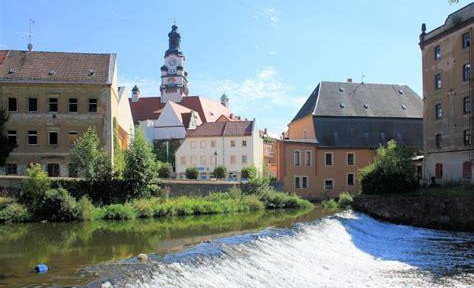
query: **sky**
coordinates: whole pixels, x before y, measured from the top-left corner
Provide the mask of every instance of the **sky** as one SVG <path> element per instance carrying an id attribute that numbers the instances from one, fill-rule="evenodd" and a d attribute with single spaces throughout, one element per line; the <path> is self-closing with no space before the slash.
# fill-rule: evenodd
<path id="1" fill-rule="evenodd" d="M 255 118 L 260 129 L 267 128 L 275 136 L 286 130 L 288 124 L 320 81 L 345 81 L 350 78 L 359 83 L 363 74 L 365 83 L 406 84 L 421 96 L 422 92 L 421 54 L 418 44 L 421 24 L 426 23 L 428 31 L 442 25 L 449 14 L 470 3 L 462 0 L 452 5 L 446 0 L 410 0 L 388 1 L 382 0 L 336 1 L 303 0 L 293 1 L 241 0 L 227 1 L 195 0 L 183 1 L 147 0 L 128 1 L 118 0 L 20 0 L 0 0 L 0 49 L 12 49 L 25 50 L 28 42 L 29 19 L 34 19 L 32 30 L 33 50 L 102 53 L 117 53 L 119 85 L 128 87 L 139 86 L 143 96 L 159 96 L 160 74 L 164 53 L 168 47 L 168 33 L 174 20 L 181 35 L 181 48 L 186 58 L 185 68 L 188 73 L 190 95 L 198 95 L 217 100 L 224 91 L 230 99 L 230 106 L 234 113 L 250 119 Z"/>

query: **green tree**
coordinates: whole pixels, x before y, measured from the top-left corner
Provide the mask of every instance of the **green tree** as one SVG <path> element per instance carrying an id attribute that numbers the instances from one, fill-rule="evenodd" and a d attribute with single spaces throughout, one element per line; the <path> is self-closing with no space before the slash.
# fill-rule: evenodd
<path id="1" fill-rule="evenodd" d="M 199 174 L 199 172 L 197 168 L 195 167 L 188 167 L 185 172 L 187 180 L 188 179 L 197 179 Z"/>
<path id="2" fill-rule="evenodd" d="M 22 188 L 21 193 L 18 201 L 28 207 L 38 207 L 44 196 L 47 190 L 49 190 L 51 186 L 51 182 L 46 172 L 45 172 L 40 164 L 35 164 L 26 169 L 26 174 L 27 178 L 22 181 Z"/>
<path id="3" fill-rule="evenodd" d="M 226 178 L 227 172 L 227 170 L 225 166 L 218 166 L 214 169 L 213 174 L 213 176 L 218 179 L 222 179 Z"/>
<path id="4" fill-rule="evenodd" d="M 169 163 L 162 163 L 159 168 L 158 173 L 159 178 L 163 178 L 168 179 L 166 178 L 171 178 L 171 177 L 173 173 L 173 168 L 171 164 Z"/>
<path id="5" fill-rule="evenodd" d="M 417 182 L 415 173 L 416 169 L 412 162 L 412 158 L 414 154 L 412 150 L 403 145 L 397 145 L 396 141 L 392 140 L 388 142 L 386 147 L 381 146 L 377 149 L 375 158 L 373 163 L 363 168 L 359 173 L 361 182 L 362 193 L 367 194 L 393 194 L 411 192 L 417 188 Z"/>
<path id="6" fill-rule="evenodd" d="M 119 133 L 119 128 L 116 117 L 114 117 L 113 120 L 114 136 L 113 134 L 114 152 L 114 170 L 117 176 L 121 177 L 125 168 L 125 154 L 124 149 L 123 151 L 120 144 Z"/>
<path id="7" fill-rule="evenodd" d="M 151 196 L 151 194 L 155 188 L 153 184 L 155 176 L 155 157 L 152 151 L 152 146 L 148 143 L 143 131 L 139 126 L 135 130 L 134 138 L 126 154 L 126 165 L 124 173 L 124 178 L 130 186 L 131 194 L 132 192 L 131 198 L 142 197 L 146 197 Z"/>
<path id="8" fill-rule="evenodd" d="M 7 136 L 6 137 L 4 131 L 5 127 L 5 123 L 9 121 L 9 115 L 4 109 L 0 109 L 0 166 L 4 166 L 7 158 L 11 151 L 15 148 L 16 144 L 10 142 Z"/>
<path id="9" fill-rule="evenodd" d="M 241 174 L 241 178 L 244 179 L 249 179 L 247 180 L 253 179 L 257 177 L 257 169 L 255 166 L 251 165 L 252 166 L 247 166 L 243 168 L 242 167 Z"/>

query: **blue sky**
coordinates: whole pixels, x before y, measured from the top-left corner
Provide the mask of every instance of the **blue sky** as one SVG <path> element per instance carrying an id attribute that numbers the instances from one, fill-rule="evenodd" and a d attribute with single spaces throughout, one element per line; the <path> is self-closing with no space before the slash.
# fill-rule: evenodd
<path id="1" fill-rule="evenodd" d="M 425 22 L 429 31 L 443 24 L 448 14 L 469 3 L 461 0 L 459 4 L 450 5 L 447 0 L 423 0 L 384 1 L 380 0 L 342 1 L 206 1 L 160 1 L 26 0 L 0 0 L 0 49 L 25 49 L 27 44 L 28 18 L 34 18 L 33 35 L 34 51 L 111 52 L 118 54 L 119 84 L 129 86 L 137 84 L 145 96 L 159 96 L 160 73 L 164 52 L 168 48 L 167 35 L 174 18 L 182 37 L 181 47 L 186 57 L 186 69 L 189 73 L 190 93 L 216 99 L 224 92 L 229 96 L 232 110 L 237 114 L 249 118 L 256 118 L 259 128 L 268 127 L 273 134 L 281 133 L 320 80 L 344 81 L 349 77 L 360 83 L 362 72 L 367 83 L 384 83 L 407 84 L 421 96 L 421 54 L 417 44 L 421 23 Z"/>

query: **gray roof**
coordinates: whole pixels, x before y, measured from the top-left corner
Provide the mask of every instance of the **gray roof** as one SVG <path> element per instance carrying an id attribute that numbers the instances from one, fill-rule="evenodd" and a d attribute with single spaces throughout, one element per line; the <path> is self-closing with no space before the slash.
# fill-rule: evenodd
<path id="1" fill-rule="evenodd" d="M 330 82 L 322 81 L 313 92 L 292 121 L 292 122 L 310 114 L 317 116 L 348 117 L 378 117 L 401 118 L 417 118 L 421 119 L 423 116 L 422 99 L 411 89 L 407 85 L 385 84 L 377 84 L 346 82 Z"/>
<path id="2" fill-rule="evenodd" d="M 254 129 L 255 121 L 225 121 L 221 122 L 210 122 L 204 123 L 198 127 L 194 130 L 188 130 L 187 137 L 201 137 L 224 136 L 251 136 Z"/>
<path id="3" fill-rule="evenodd" d="M 346 147 L 369 148 L 376 148 L 381 145 L 385 145 L 388 141 L 394 139 L 398 143 L 413 147 L 421 148 L 423 145 L 423 134 L 422 119 L 409 118 L 405 119 L 396 118 L 354 117 L 313 117 L 313 123 L 316 134 L 317 141 L 321 147 L 335 147 L 342 148 Z"/>
<path id="4" fill-rule="evenodd" d="M 426 41 L 431 39 L 456 26 L 461 23 L 465 22 L 474 17 L 474 3 L 471 3 L 450 14 L 446 19 L 444 24 L 437 28 L 431 31 L 425 35 L 423 41 Z M 460 23 L 455 23 L 458 21 Z"/>

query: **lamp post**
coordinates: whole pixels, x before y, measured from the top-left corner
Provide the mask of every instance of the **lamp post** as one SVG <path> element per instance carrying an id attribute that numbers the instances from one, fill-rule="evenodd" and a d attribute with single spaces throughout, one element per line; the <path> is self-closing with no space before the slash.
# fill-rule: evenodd
<path id="1" fill-rule="evenodd" d="M 217 155 L 218 155 L 217 151 L 214 152 L 215 160 L 215 170 L 217 167 Z"/>

